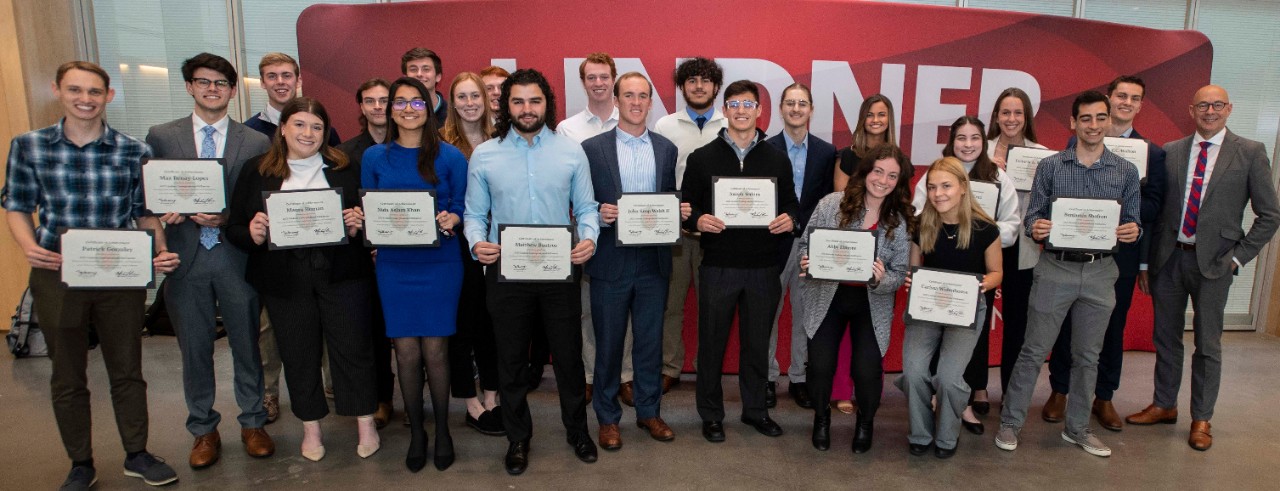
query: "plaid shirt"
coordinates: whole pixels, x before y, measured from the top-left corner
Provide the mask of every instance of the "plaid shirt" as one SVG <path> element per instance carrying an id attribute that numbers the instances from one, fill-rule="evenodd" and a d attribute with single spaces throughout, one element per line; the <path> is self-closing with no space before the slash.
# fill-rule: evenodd
<path id="1" fill-rule="evenodd" d="M 1024 220 L 1025 234 L 1031 237 L 1032 225 L 1039 219 L 1050 219 L 1050 208 L 1052 197 L 1116 199 L 1122 202 L 1120 224 L 1133 223 L 1141 224 L 1139 216 L 1141 199 L 1140 184 L 1136 167 L 1110 150 L 1105 149 L 1098 161 L 1087 167 L 1078 161 L 1075 146 L 1045 158 L 1039 163 L 1034 177 L 1030 200 Z"/>
<path id="2" fill-rule="evenodd" d="M 55 252 L 60 251 L 59 229 L 70 227 L 132 228 L 134 218 L 143 216 L 144 204 L 141 176 L 141 163 L 151 157 L 150 147 L 141 141 L 114 130 L 104 123 L 103 133 L 99 139 L 80 148 L 66 138 L 63 130 L 63 121 L 54 125 L 17 136 L 12 140 L 5 186 L 0 193 L 0 206 L 9 211 L 29 213 L 38 212 L 39 224 L 34 233 L 40 246 Z"/>

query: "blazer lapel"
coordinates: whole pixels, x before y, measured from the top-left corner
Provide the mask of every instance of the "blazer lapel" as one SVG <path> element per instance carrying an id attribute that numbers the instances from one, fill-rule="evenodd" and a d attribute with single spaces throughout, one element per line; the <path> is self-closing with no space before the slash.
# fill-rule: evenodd
<path id="1" fill-rule="evenodd" d="M 241 134 L 245 127 L 229 124 L 227 133 L 224 144 L 223 161 L 225 167 L 230 173 L 231 169 L 231 163 L 239 161 L 239 155 L 243 138 Z"/>
<path id="2" fill-rule="evenodd" d="M 1210 179 L 1202 193 L 1201 202 L 1205 200 L 1211 190 L 1216 189 L 1212 176 L 1222 176 L 1235 162 L 1235 155 L 1238 144 L 1238 137 L 1233 133 L 1228 130 L 1224 137 L 1222 148 L 1219 149 L 1219 153 Z"/>
<path id="3" fill-rule="evenodd" d="M 620 175 L 620 167 L 621 163 L 618 158 L 617 143 L 617 130 L 616 128 L 607 132 L 611 137 L 606 139 L 605 146 L 606 158 L 614 164 L 608 167 L 615 192 L 612 198 L 615 203 L 623 191 Z"/>
<path id="4" fill-rule="evenodd" d="M 189 155 L 193 158 L 199 158 L 199 152 L 195 145 L 194 127 L 191 117 L 181 119 L 176 122 L 175 129 L 178 134 L 175 136 L 179 149 L 181 155 Z"/>

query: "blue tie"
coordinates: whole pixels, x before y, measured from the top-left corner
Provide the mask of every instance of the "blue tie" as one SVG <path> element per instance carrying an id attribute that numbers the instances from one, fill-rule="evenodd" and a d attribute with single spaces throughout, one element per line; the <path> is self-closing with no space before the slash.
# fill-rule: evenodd
<path id="1" fill-rule="evenodd" d="M 202 130 L 204 136 L 201 145 L 200 158 L 216 158 L 216 145 L 213 136 L 216 130 L 213 126 L 205 126 Z M 215 227 L 200 226 L 200 244 L 209 251 L 219 243 L 219 229 Z"/>

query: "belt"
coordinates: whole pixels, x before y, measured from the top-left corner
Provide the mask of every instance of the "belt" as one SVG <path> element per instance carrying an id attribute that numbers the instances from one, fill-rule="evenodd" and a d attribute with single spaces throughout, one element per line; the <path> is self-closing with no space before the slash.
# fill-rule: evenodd
<path id="1" fill-rule="evenodd" d="M 1112 253 L 1094 253 L 1074 251 L 1057 251 L 1052 253 L 1054 257 L 1061 261 L 1084 263 L 1091 263 L 1113 255 Z"/>
<path id="2" fill-rule="evenodd" d="M 1182 250 L 1187 251 L 1196 251 L 1196 244 L 1190 243 L 1186 243 L 1178 241 L 1175 241 L 1175 247 Z"/>

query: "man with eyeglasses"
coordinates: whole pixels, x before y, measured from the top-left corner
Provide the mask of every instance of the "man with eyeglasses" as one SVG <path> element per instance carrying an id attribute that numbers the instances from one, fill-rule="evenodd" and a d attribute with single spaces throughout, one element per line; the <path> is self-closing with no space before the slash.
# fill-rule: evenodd
<path id="1" fill-rule="evenodd" d="M 186 217 L 171 212 L 162 216 L 170 249 L 185 260 L 167 278 L 162 289 L 182 354 L 183 387 L 189 415 L 185 426 L 196 439 L 189 457 L 189 465 L 197 470 L 215 464 L 220 456 L 221 441 L 217 428 L 222 416 L 214 409 L 215 395 L 214 346 L 218 319 L 220 315 L 232 355 L 234 391 L 241 412 L 238 418 L 246 453 L 257 458 L 272 456 L 275 444 L 263 428 L 268 417 L 263 404 L 263 375 L 258 345 L 259 325 L 259 303 L 256 292 L 245 280 L 247 254 L 223 241 L 224 214 L 197 214 Z M 269 139 L 227 116 L 228 107 L 237 90 L 237 73 L 229 61 L 217 55 L 201 53 L 183 62 L 182 75 L 195 104 L 192 115 L 151 127 L 145 137 L 156 159 L 220 159 L 223 164 L 228 192 L 233 189 L 244 162 L 269 150 Z"/>
<path id="2" fill-rule="evenodd" d="M 727 120 L 722 112 L 716 110 L 714 103 L 723 83 L 723 69 L 715 62 L 702 56 L 682 61 L 674 71 L 674 82 L 681 92 L 686 108 L 660 118 L 654 125 L 653 132 L 669 139 L 677 146 L 678 152 L 675 174 L 677 190 L 681 190 L 688 157 L 692 152 L 716 139 L 722 129 L 727 127 Z M 682 232 L 684 236 L 680 245 L 673 246 L 673 265 L 668 290 L 663 329 L 663 358 L 662 381 L 664 394 L 679 383 L 685 360 L 685 349 L 683 335 L 684 309 L 691 282 L 698 283 L 697 271 L 702 260 L 702 251 L 698 245 L 698 233 L 691 228 Z"/>
<path id="3" fill-rule="evenodd" d="M 1223 315 L 1233 277 L 1269 242 L 1280 224 L 1280 211 L 1267 152 L 1264 144 L 1244 138 L 1225 128 L 1233 107 L 1225 88 L 1209 84 L 1196 92 L 1188 110 L 1197 128 L 1194 134 L 1165 145 L 1168 179 L 1165 202 L 1152 238 L 1149 273 L 1155 314 L 1154 337 L 1156 356 L 1153 402 L 1145 409 L 1126 418 L 1127 423 L 1137 425 L 1177 422 L 1177 402 L 1182 378 L 1185 314 L 1188 298 L 1192 299 L 1195 352 L 1192 357 L 1191 398 L 1192 420 L 1188 443 L 1194 450 L 1208 450 L 1213 443 L 1210 426 L 1221 380 Z M 1242 228 L 1243 210 L 1248 204 L 1256 216 L 1247 233 Z"/>
<path id="4" fill-rule="evenodd" d="M 261 58 L 259 65 L 260 78 L 259 83 L 268 96 L 268 105 L 260 112 L 247 119 L 244 124 L 249 127 L 262 133 L 270 138 L 276 138 L 281 110 L 285 104 L 297 96 L 301 85 L 298 63 L 291 55 L 272 51 Z M 337 146 L 342 142 L 336 131 L 331 125 L 328 140 L 330 146 Z"/>
<path id="5" fill-rule="evenodd" d="M 711 442 L 722 442 L 725 438 L 722 420 L 725 416 L 721 376 L 725 351 L 736 312 L 739 326 L 739 383 L 743 408 L 740 420 L 764 435 L 774 437 L 782 434 L 782 428 L 769 417 L 766 399 L 769 332 L 781 294 L 780 271 L 778 253 L 784 241 L 795 230 L 799 207 L 793 183 L 791 164 L 786 154 L 769 144 L 762 144 L 766 136 L 756 126 L 761 110 L 758 87 L 751 80 L 739 80 L 725 88 L 724 110 L 728 120 L 728 127 L 720 131 L 718 138 L 690 154 L 685 174 L 682 200 L 690 205 L 691 213 L 684 226 L 702 232 L 701 246 L 704 256 L 699 270 L 698 301 L 699 311 L 696 398 L 704 438 Z M 778 215 L 765 227 L 737 227 L 727 229 L 716 208 L 714 186 L 717 178 L 770 178 L 774 180 Z"/>
<path id="6" fill-rule="evenodd" d="M 810 88 L 801 83 L 795 83 L 784 89 L 779 108 L 783 115 L 784 130 L 765 142 L 788 155 L 794 189 L 800 204 L 794 234 L 785 236 L 781 243 L 778 257 L 782 265 L 781 281 L 784 294 L 789 290 L 792 321 L 788 393 L 801 408 L 813 408 L 806 388 L 807 336 L 801 324 L 804 317 L 803 302 L 800 298 L 799 242 L 794 239 L 802 233 L 818 202 L 834 188 L 833 178 L 837 150 L 832 144 L 811 134 L 808 130 L 813 108 Z M 769 377 L 767 394 L 775 394 L 773 398 L 766 401 L 770 407 L 776 406 L 776 381 L 781 372 L 776 353 L 778 330 L 782 304 L 780 299 L 769 340 Z"/>
<path id="7" fill-rule="evenodd" d="M 402 75 L 417 79 L 422 82 L 429 93 L 431 110 L 436 119 L 437 127 L 443 127 L 443 123 L 448 116 L 448 104 L 445 98 L 436 88 L 442 79 L 442 65 L 440 57 L 430 49 L 415 47 L 403 54 L 400 63 Z"/>

